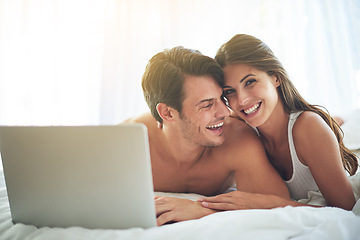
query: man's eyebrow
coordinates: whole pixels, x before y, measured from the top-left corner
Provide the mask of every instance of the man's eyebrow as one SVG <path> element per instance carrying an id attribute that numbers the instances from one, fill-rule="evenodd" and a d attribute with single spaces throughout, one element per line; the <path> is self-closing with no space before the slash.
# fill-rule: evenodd
<path id="1" fill-rule="evenodd" d="M 211 98 L 209 99 L 204 99 L 197 103 L 196 106 L 197 106 L 205 102 L 213 101 L 214 99 L 215 98 Z"/>

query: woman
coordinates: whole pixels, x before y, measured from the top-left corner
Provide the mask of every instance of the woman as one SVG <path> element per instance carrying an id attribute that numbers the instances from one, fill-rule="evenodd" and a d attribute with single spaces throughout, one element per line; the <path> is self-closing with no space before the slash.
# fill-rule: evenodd
<path id="1" fill-rule="evenodd" d="M 223 67 L 225 75 L 224 95 L 230 107 L 236 115 L 258 131 L 259 136 L 265 148 L 270 161 L 287 184 L 292 200 L 306 199 L 309 190 L 315 191 L 320 190 L 328 205 L 351 210 L 355 203 L 353 191 L 344 169 L 351 175 L 355 174 L 358 164 L 356 156 L 343 145 L 341 128 L 330 115 L 319 107 L 308 103 L 302 98 L 295 88 L 282 65 L 266 44 L 254 37 L 247 35 L 236 35 L 219 49 L 215 58 L 218 63 Z M 295 201 L 289 201 L 278 197 L 247 193 L 236 191 L 231 193 L 200 199 L 204 207 L 221 210 L 226 210 L 250 208 L 270 208 L 290 205 L 294 206 L 303 205 Z"/>

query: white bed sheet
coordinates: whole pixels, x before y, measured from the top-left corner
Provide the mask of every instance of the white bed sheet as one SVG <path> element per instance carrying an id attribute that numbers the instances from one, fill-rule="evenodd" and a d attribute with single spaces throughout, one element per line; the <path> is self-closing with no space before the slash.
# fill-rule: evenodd
<path id="1" fill-rule="evenodd" d="M 12 224 L 6 189 L 3 186 L 0 190 L 0 240 L 8 240 L 25 239 L 32 240 L 66 239 L 107 240 L 114 239 L 139 240 L 144 239 L 148 240 L 171 239 L 253 239 L 274 239 L 278 240 L 285 239 L 360 239 L 360 216 L 356 216 L 353 212 L 331 207 L 318 208 L 306 207 L 288 207 L 269 210 L 245 210 L 222 212 L 210 215 L 201 219 L 181 222 L 164 226 L 146 229 L 134 228 L 123 230 L 102 230 L 98 229 L 92 230 L 79 227 L 63 228 L 37 228 L 33 226 L 21 224 Z M 195 199 L 200 195 L 192 194 L 173 194 L 161 193 L 164 195 L 176 196 L 191 199 Z"/>

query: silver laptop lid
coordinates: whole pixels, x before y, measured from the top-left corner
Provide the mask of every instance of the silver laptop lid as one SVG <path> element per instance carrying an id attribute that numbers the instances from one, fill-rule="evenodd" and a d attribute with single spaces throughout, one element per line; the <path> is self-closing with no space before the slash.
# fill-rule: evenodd
<path id="1" fill-rule="evenodd" d="M 0 127 L 0 147 L 11 212 L 13 221 L 37 226 L 64 227 L 79 226 L 89 228 L 118 229 L 136 227 L 151 227 L 156 226 L 156 219 L 150 157 L 147 130 L 143 124 L 122 124 L 114 126 L 91 126 L 69 127 L 62 126 L 40 127 Z"/>

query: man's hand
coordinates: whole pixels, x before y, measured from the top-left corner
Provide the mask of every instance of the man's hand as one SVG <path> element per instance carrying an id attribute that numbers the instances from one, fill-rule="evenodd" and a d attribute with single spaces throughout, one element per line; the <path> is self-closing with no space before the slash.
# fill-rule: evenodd
<path id="1" fill-rule="evenodd" d="M 210 214 L 216 212 L 216 211 L 203 207 L 200 202 L 198 202 L 186 199 L 171 197 L 167 197 L 155 196 L 155 202 L 157 218 L 157 223 L 159 226 L 167 223 L 185 221 L 185 220 L 198 219 L 205 216 Z"/>

